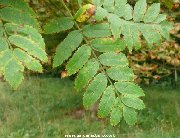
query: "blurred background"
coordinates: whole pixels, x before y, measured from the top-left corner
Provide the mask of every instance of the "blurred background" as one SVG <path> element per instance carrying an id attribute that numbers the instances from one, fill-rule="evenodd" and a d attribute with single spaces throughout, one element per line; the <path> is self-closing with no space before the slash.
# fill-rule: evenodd
<path id="1" fill-rule="evenodd" d="M 44 74 L 36 74 L 26 70 L 26 79 L 17 91 L 12 91 L 9 85 L 0 78 L 0 138 L 62 138 L 68 134 L 107 134 L 111 135 L 113 134 L 118 138 L 180 138 L 180 44 L 180 25 L 179 21 L 180 19 L 179 0 L 148 0 L 149 4 L 156 2 L 161 2 L 161 12 L 167 15 L 168 21 L 172 23 L 175 28 L 170 32 L 171 40 L 163 42 L 160 47 L 155 45 L 151 50 L 144 44 L 141 50 L 132 52 L 131 54 L 127 54 L 130 64 L 136 75 L 136 81 L 144 90 L 146 95 L 143 99 L 145 103 L 146 108 L 138 113 L 138 123 L 134 126 L 128 126 L 123 120 L 118 126 L 114 127 L 110 126 L 108 119 L 98 119 L 96 115 L 97 106 L 96 105 L 86 111 L 83 107 L 82 102 L 83 93 L 76 92 L 73 86 L 74 77 L 61 79 L 61 76 L 64 69 L 63 66 L 52 70 L 52 59 L 57 45 L 64 39 L 68 32 L 51 35 L 43 35 L 47 46 L 47 52 L 49 55 L 49 60 L 48 64 L 44 65 Z M 63 16 L 67 14 L 57 0 L 26 0 L 32 8 L 36 11 L 39 20 L 42 26 L 47 21 L 58 16 Z M 74 14 L 78 8 L 77 0 L 65 0 L 68 5 Z M 137 0 L 129 0 L 130 4 L 134 5 Z"/>

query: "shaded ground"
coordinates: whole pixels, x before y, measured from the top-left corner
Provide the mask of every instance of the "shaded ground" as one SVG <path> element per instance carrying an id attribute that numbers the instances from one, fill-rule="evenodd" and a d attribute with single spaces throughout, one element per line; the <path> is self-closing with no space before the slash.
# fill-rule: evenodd
<path id="1" fill-rule="evenodd" d="M 45 78 L 33 77 L 24 82 L 18 91 L 12 91 L 6 83 L 0 81 L 0 137 L 5 138 L 9 137 L 14 138 L 63 138 L 65 134 L 114 134 L 118 138 L 153 138 L 176 138 L 180 137 L 180 88 L 171 88 L 151 87 L 145 88 L 146 94 L 144 100 L 147 108 L 140 112 L 138 118 L 138 125 L 131 127 L 127 126 L 123 120 L 118 127 L 110 127 L 108 120 L 99 120 L 94 115 L 96 111 L 84 111 L 82 104 L 82 97 L 81 93 L 77 93 L 73 88 L 73 83 L 69 80 L 62 80 L 58 78 Z"/>

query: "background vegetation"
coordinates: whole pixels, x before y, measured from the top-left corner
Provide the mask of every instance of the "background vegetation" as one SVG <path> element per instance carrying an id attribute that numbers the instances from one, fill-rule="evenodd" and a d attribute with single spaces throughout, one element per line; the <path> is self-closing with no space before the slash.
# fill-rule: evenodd
<path id="1" fill-rule="evenodd" d="M 147 108 L 140 112 L 138 116 L 138 123 L 134 126 L 130 127 L 123 121 L 116 127 L 109 126 L 109 119 L 101 120 L 96 117 L 96 112 L 93 108 L 89 111 L 85 111 L 82 105 L 82 93 L 78 93 L 74 90 L 72 81 L 67 79 L 65 80 L 60 80 L 59 78 L 45 77 L 39 77 L 32 77 L 24 82 L 20 89 L 16 92 L 12 91 L 6 83 L 0 83 L 0 136 L 3 138 L 11 137 L 9 138 L 32 138 L 36 137 L 43 138 L 63 138 L 65 134 L 114 134 L 118 138 L 137 138 L 178 138 L 180 134 L 180 88 L 153 86 L 149 86 L 144 88 L 146 96 L 143 99 Z"/>

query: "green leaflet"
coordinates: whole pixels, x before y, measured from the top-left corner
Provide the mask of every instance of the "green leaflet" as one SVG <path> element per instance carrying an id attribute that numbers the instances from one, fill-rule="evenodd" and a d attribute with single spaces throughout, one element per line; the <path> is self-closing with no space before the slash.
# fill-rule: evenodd
<path id="1" fill-rule="evenodd" d="M 123 24 L 122 27 L 122 34 L 124 34 L 124 39 L 127 46 L 130 51 L 132 51 L 133 48 L 137 49 L 136 50 L 140 48 L 141 48 L 140 37 L 140 33 L 137 26 L 135 24 L 125 23 L 127 24 Z"/>
<path id="2" fill-rule="evenodd" d="M 66 66 L 67 71 L 69 76 L 76 73 L 80 69 L 85 65 L 91 55 L 91 48 L 88 46 L 84 45 L 82 46 L 77 50 L 73 56 L 69 61 Z"/>
<path id="3" fill-rule="evenodd" d="M 102 6 L 104 0 L 92 0 L 92 3 L 97 6 Z"/>
<path id="4" fill-rule="evenodd" d="M 154 43 L 160 44 L 161 40 L 161 36 L 159 32 L 158 33 L 154 26 L 146 25 L 147 24 L 142 24 L 140 28 L 140 30 L 147 42 L 148 42 L 149 46 L 151 46 L 152 47 Z"/>
<path id="5" fill-rule="evenodd" d="M 146 11 L 147 5 L 146 0 L 138 0 L 140 1 L 136 2 L 134 9 L 133 19 L 135 22 L 139 22 L 143 20 L 144 15 Z"/>
<path id="6" fill-rule="evenodd" d="M 113 87 L 114 86 L 111 86 L 107 87 L 102 97 L 99 105 L 98 116 L 103 118 L 108 116 L 112 108 L 115 101 L 115 93 Z"/>
<path id="7" fill-rule="evenodd" d="M 106 66 L 128 66 L 128 62 L 127 58 L 123 53 L 119 53 L 109 52 L 110 53 L 105 53 L 99 56 L 99 59 L 101 63 L 102 64 Z"/>
<path id="8" fill-rule="evenodd" d="M 84 92 L 83 100 L 83 104 L 85 108 L 88 108 L 89 107 L 97 101 L 105 90 L 107 86 L 107 79 L 105 75 L 103 74 L 98 74 L 91 83 L 88 87 L 85 93 Z"/>
<path id="9" fill-rule="evenodd" d="M 39 32 L 34 28 L 30 26 L 26 25 L 23 26 L 11 23 L 7 23 L 4 25 L 6 30 L 9 35 L 11 35 L 16 34 L 24 36 L 31 39 L 33 41 L 38 44 L 38 47 L 43 48 L 41 49 L 45 50 L 45 45 L 44 40 Z"/>
<path id="10" fill-rule="evenodd" d="M 111 38 L 96 38 L 95 40 L 94 38 L 91 42 L 92 47 L 96 50 L 100 52 L 119 52 L 124 50 L 125 48 L 125 44 L 123 40 L 119 39 L 115 40 Z"/>
<path id="11" fill-rule="evenodd" d="M 126 19 L 124 20 L 128 20 L 132 19 L 132 15 L 133 9 L 129 4 L 126 4 L 124 8 L 124 11 L 125 13 L 123 17 Z"/>
<path id="12" fill-rule="evenodd" d="M 134 125 L 137 121 L 137 112 L 132 108 L 130 108 L 126 106 L 124 106 L 123 109 L 123 115 L 124 119 L 128 125 Z"/>
<path id="13" fill-rule="evenodd" d="M 115 126 L 116 125 L 121 121 L 122 117 L 122 103 L 119 97 L 117 99 L 116 97 L 115 103 L 112 109 L 110 118 L 110 122 L 112 126 Z"/>
<path id="14" fill-rule="evenodd" d="M 42 73 L 42 66 L 39 61 L 34 58 L 30 56 L 25 52 L 17 48 L 15 50 L 14 48 L 14 52 L 13 50 L 15 57 L 16 55 L 16 58 L 20 61 L 30 70 Z"/>
<path id="15" fill-rule="evenodd" d="M 120 17 L 122 17 L 126 14 L 125 11 L 125 6 L 127 2 L 127 0 L 115 0 L 115 9 L 114 13 Z"/>
<path id="16" fill-rule="evenodd" d="M 44 32 L 47 34 L 59 33 L 59 32 L 68 30 L 72 28 L 74 24 L 73 19 L 69 17 L 60 17 L 55 19 L 54 19 L 44 25 L 46 26 L 42 27 L 44 28 Z"/>
<path id="17" fill-rule="evenodd" d="M 170 38 L 169 33 L 169 32 L 173 27 L 171 24 L 166 21 L 165 21 L 161 22 L 161 23 L 162 24 L 154 26 L 155 29 L 158 30 L 163 37 L 168 40 L 170 39 L 169 36 Z"/>
<path id="18" fill-rule="evenodd" d="M 103 7 L 109 12 L 114 12 L 114 0 L 104 0 Z"/>
<path id="19" fill-rule="evenodd" d="M 109 12 L 114 12 L 114 0 L 104 0 L 103 7 Z"/>
<path id="20" fill-rule="evenodd" d="M 85 66 L 80 70 L 75 80 L 75 88 L 79 91 L 83 89 L 89 82 L 97 72 L 99 68 L 99 64 L 98 61 L 94 60 L 96 59 L 92 59 L 90 60 L 89 60 Z"/>
<path id="21" fill-rule="evenodd" d="M 144 22 L 147 23 L 153 22 L 158 16 L 160 11 L 160 3 L 155 4 L 157 3 L 155 3 L 151 5 L 148 9 L 144 17 Z"/>
<path id="22" fill-rule="evenodd" d="M 141 87 L 131 82 L 116 82 L 115 85 L 116 89 L 122 94 L 126 94 L 131 95 L 135 97 L 140 97 L 146 95 L 142 92 L 144 91 L 140 88 Z"/>
<path id="23" fill-rule="evenodd" d="M 103 8 L 99 6 L 98 6 L 96 10 L 96 12 L 95 17 L 94 17 L 96 21 L 102 21 L 108 14 L 108 12 Z"/>
<path id="24" fill-rule="evenodd" d="M 127 2 L 127 0 L 115 0 L 115 7 L 121 7 L 125 6 L 125 5 Z"/>
<path id="25" fill-rule="evenodd" d="M 162 14 L 157 15 L 159 16 L 152 22 L 158 24 L 165 20 L 166 20 L 166 15 Z"/>
<path id="26" fill-rule="evenodd" d="M 6 38 L 0 37 L 0 55 L 1 53 L 1 52 L 7 50 L 8 48 L 8 44 L 5 39 Z"/>
<path id="27" fill-rule="evenodd" d="M 134 75 L 132 69 L 126 66 L 118 66 L 116 67 L 112 67 L 109 69 L 107 69 L 107 73 L 110 78 L 116 81 L 134 81 Z"/>
<path id="28" fill-rule="evenodd" d="M 117 15 L 113 14 L 109 14 L 107 18 L 108 18 L 108 20 L 110 23 L 110 27 L 112 34 L 113 35 L 115 39 L 120 38 L 121 30 L 120 26 L 121 28 L 121 21 L 119 17 Z"/>
<path id="29" fill-rule="evenodd" d="M 6 64 L 4 71 L 4 77 L 7 82 L 9 82 L 10 85 L 16 90 L 21 83 L 24 78 L 23 75 L 24 68 L 23 65 L 21 65 L 18 61 L 13 58 Z"/>
<path id="30" fill-rule="evenodd" d="M 76 30 L 71 32 L 70 32 L 66 38 L 65 37 L 64 41 L 59 44 L 56 51 L 53 62 L 53 66 L 54 68 L 59 66 L 66 60 L 71 56 L 73 51 L 76 50 L 77 46 L 78 48 L 81 43 L 83 39 L 83 37 L 81 33 L 79 33 L 81 32 Z"/>
<path id="31" fill-rule="evenodd" d="M 37 58 L 42 61 L 47 62 L 48 59 L 45 51 L 38 47 L 38 44 L 37 44 L 29 38 L 19 35 L 13 35 L 9 37 L 9 41 L 13 44 L 26 51 L 27 51 L 27 53 Z"/>
<path id="32" fill-rule="evenodd" d="M 8 50 L 1 52 L 0 55 L 0 62 L 1 60 L 0 64 L 0 68 L 3 68 L 4 71 L 4 67 L 7 66 L 5 65 L 9 63 L 9 62 L 13 57 L 12 51 Z"/>
<path id="33" fill-rule="evenodd" d="M 17 9 L 9 7 L 5 7 L 5 8 L 0 9 L 0 16 L 2 19 L 2 20 L 17 24 L 22 25 L 28 25 L 33 27 L 37 29 L 39 29 L 40 28 L 38 23 L 36 19 L 29 14 L 19 10 L 20 9 Z"/>
<path id="34" fill-rule="evenodd" d="M 87 25 L 83 27 L 83 34 L 87 37 L 92 38 L 103 37 L 107 37 L 111 36 L 111 32 L 109 28 L 109 24 L 105 23 L 100 23 L 102 24 L 91 25 Z"/>
<path id="35" fill-rule="evenodd" d="M 121 98 L 123 103 L 127 106 L 130 107 L 134 108 L 135 109 L 141 110 L 145 108 L 145 106 L 142 100 L 136 97 L 130 96 L 131 95 L 126 95 Z"/>
<path id="36" fill-rule="evenodd" d="M 0 0 L 0 5 L 13 7 L 18 9 L 24 12 L 33 15 L 31 16 L 35 16 L 35 13 L 28 5 L 24 0 Z"/>

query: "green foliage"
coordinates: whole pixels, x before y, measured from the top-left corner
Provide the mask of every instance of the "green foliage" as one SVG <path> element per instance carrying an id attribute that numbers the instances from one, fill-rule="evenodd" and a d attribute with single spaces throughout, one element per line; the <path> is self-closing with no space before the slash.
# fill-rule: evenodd
<path id="1" fill-rule="evenodd" d="M 139 0 L 135 5 L 134 9 L 128 4 L 126 0 L 121 1 L 117 0 L 112 1 L 106 0 L 95 0 L 93 1 L 96 6 L 97 11 L 94 17 L 97 23 L 91 24 L 82 24 L 75 23 L 77 28 L 79 31 L 76 30 L 69 33 L 62 43 L 60 43 L 55 54 L 54 61 L 54 67 L 60 66 L 66 59 L 67 61 L 66 69 L 69 76 L 76 73 L 78 74 L 75 80 L 75 88 L 79 91 L 85 90 L 83 98 L 83 105 L 88 108 L 95 103 L 100 100 L 98 112 L 98 116 L 102 118 L 110 116 L 110 122 L 112 125 L 116 125 L 120 122 L 122 118 L 130 125 L 136 124 L 137 118 L 137 114 L 136 110 L 142 110 L 145 106 L 140 97 L 144 95 L 143 91 L 139 86 L 134 83 L 135 76 L 132 69 L 130 68 L 126 55 L 122 53 L 126 48 L 130 51 L 141 48 L 141 36 L 143 36 L 151 47 L 155 43 L 160 43 L 162 36 L 168 39 L 169 35 L 168 32 L 171 28 L 168 22 L 165 21 L 165 16 L 159 13 L 160 9 L 159 4 L 154 4 L 147 8 L 146 0 Z M 88 18 L 93 16 L 87 13 L 91 5 L 85 5 L 78 10 L 73 18 L 79 22 L 86 22 Z M 68 8 L 64 3 L 65 9 L 69 9 Z M 64 29 L 68 28 L 65 24 Z"/>
<path id="2" fill-rule="evenodd" d="M 10 1 L 6 1 L 2 0 L 1 2 L 0 0 L 0 5 L 3 5 L 4 7 L 0 9 L 0 24 L 1 24 L 0 28 L 2 33 L 1 32 L 0 53 L 0 61 L 1 59 L 0 67 L 0 71 L 6 81 L 10 82 L 8 83 L 14 88 L 12 89 L 17 89 L 18 87 L 21 83 L 24 77 L 23 76 L 24 69 L 25 67 L 33 71 L 39 72 L 41 73 L 43 71 L 42 66 L 40 62 L 47 62 L 48 59 L 45 50 L 45 44 L 43 39 L 37 29 L 39 29 L 39 25 L 36 20 L 35 17 L 34 12 L 28 7 L 24 1 L 18 1 L 14 2 Z"/>
<path id="3" fill-rule="evenodd" d="M 66 70 L 68 76 L 78 73 L 75 82 L 75 88 L 79 91 L 84 90 L 83 105 L 88 108 L 99 100 L 98 116 L 102 118 L 110 116 L 110 123 L 113 125 L 117 125 L 123 117 L 129 126 L 135 124 L 137 120 L 137 114 L 136 110 L 141 110 L 145 107 L 143 101 L 139 98 L 144 95 L 144 94 L 141 88 L 134 83 L 135 76 L 132 69 L 129 66 L 128 59 L 124 53 L 141 48 L 141 41 L 142 35 L 150 47 L 152 47 L 154 43 L 159 44 L 163 37 L 169 40 L 169 30 L 171 29 L 171 25 L 165 21 L 165 15 L 159 14 L 160 10 L 160 4 L 152 4 L 148 9 L 147 7 L 146 0 L 140 0 L 136 3 L 134 8 L 124 0 L 115 0 L 111 1 L 107 0 L 94 0 L 92 1 L 94 5 L 88 4 L 80 7 L 76 14 L 73 16 L 70 10 L 65 3 L 61 0 L 61 4 L 63 5 L 69 16 L 65 17 L 59 17 L 47 22 L 44 26 L 44 33 L 49 34 L 59 33 L 63 31 L 69 30 L 69 33 L 63 41 L 58 46 L 53 61 L 53 66 L 54 68 L 59 66 L 66 62 Z M 1 40 L 0 45 L 2 45 L 0 48 L 0 71 L 4 76 L 5 79 L 16 89 L 22 81 L 24 68 L 25 67 L 33 71 L 43 72 L 40 62 L 47 62 L 47 56 L 45 50 L 45 45 L 43 39 L 37 30 L 40 28 L 33 11 L 27 6 L 23 0 L 18 3 L 4 0 L 0 3 L 2 6 L 0 13 L 0 27 L 2 31 L 0 31 Z M 94 23 L 84 23 L 90 18 L 93 18 L 97 21 Z M 81 5 L 83 1 L 78 1 L 79 5 Z M 94 15 L 95 8 L 98 12 Z"/>

